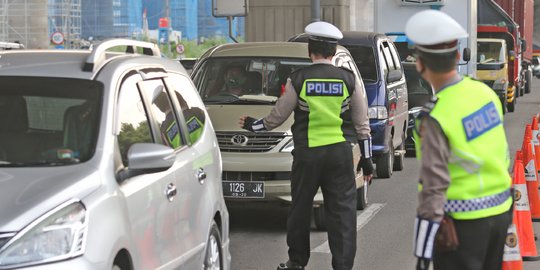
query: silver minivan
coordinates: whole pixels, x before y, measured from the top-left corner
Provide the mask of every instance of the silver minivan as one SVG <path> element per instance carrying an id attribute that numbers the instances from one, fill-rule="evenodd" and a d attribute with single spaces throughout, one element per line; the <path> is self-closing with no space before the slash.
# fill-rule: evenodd
<path id="1" fill-rule="evenodd" d="M 123 269 L 230 269 L 228 212 L 223 197 L 221 180 L 222 166 L 217 140 L 203 103 L 186 71 L 177 61 L 164 59 L 155 44 L 128 40 L 108 40 L 88 51 L 5 51 L 0 53 L 0 269 Z M 113 49 L 126 51 L 122 53 L 109 52 Z"/>

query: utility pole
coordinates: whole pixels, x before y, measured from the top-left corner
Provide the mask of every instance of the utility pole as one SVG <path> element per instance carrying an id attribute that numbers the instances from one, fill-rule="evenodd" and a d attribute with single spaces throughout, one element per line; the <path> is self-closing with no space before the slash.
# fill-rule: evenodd
<path id="1" fill-rule="evenodd" d="M 311 21 L 314 22 L 319 21 L 321 20 L 320 5 L 320 0 L 311 0 Z"/>

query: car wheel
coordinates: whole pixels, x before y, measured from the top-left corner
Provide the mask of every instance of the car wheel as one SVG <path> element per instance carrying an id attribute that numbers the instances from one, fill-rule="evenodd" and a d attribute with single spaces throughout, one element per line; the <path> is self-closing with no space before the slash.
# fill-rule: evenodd
<path id="1" fill-rule="evenodd" d="M 509 112 L 514 112 L 515 110 L 516 98 L 515 95 L 512 102 L 507 104 L 508 113 Z"/>
<path id="2" fill-rule="evenodd" d="M 390 140 L 389 144 L 389 148 L 390 148 L 388 152 L 383 154 L 380 158 L 377 158 L 376 165 L 376 169 L 377 177 L 380 178 L 390 178 L 392 174 L 393 169 L 394 151 L 392 140 Z"/>
<path id="3" fill-rule="evenodd" d="M 404 168 L 404 158 L 405 154 L 401 154 L 400 152 L 400 154 L 396 156 L 394 154 L 393 170 L 396 171 L 402 171 Z M 405 150 L 404 143 L 404 141 L 399 147 L 398 145 L 398 149 L 401 152 Z"/>
<path id="4" fill-rule="evenodd" d="M 530 69 L 527 69 L 525 73 L 525 79 L 526 79 L 525 83 L 524 92 L 528 94 L 529 93 L 531 93 L 531 87 L 532 77 L 532 73 Z"/>
<path id="5" fill-rule="evenodd" d="M 207 242 L 204 261 L 203 266 L 203 270 L 215 270 L 222 269 L 222 260 L 221 239 L 220 232 L 219 232 L 217 224 L 213 221 L 210 231 Z"/>
<path id="6" fill-rule="evenodd" d="M 325 212 L 324 205 L 320 205 L 316 207 L 313 207 L 313 212 L 314 222 L 317 230 L 321 231 L 325 231 L 327 230 L 326 223 Z"/>
<path id="7" fill-rule="evenodd" d="M 359 210 L 363 210 L 367 207 L 368 203 L 368 195 L 369 185 L 368 181 L 364 181 L 364 182 L 363 186 L 357 189 L 357 205 L 356 209 Z"/>

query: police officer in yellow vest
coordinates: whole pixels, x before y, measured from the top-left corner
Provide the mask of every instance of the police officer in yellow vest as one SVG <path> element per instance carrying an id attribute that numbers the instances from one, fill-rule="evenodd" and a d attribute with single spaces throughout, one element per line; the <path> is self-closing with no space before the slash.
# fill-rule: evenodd
<path id="1" fill-rule="evenodd" d="M 326 22 L 315 22 L 306 26 L 305 32 L 310 35 L 308 49 L 313 65 L 295 71 L 288 77 L 284 92 L 269 115 L 258 120 L 250 117 L 242 117 L 239 124 L 245 129 L 257 132 L 274 129 L 280 125 L 294 112 L 294 124 L 292 128 L 294 144 L 291 183 L 292 204 L 290 208 L 287 223 L 287 238 L 289 261 L 279 264 L 278 269 L 304 269 L 308 262 L 310 254 L 310 222 L 314 196 L 319 188 L 323 191 L 325 212 L 327 220 L 329 245 L 332 255 L 332 269 L 352 269 L 356 250 L 356 191 L 354 167 L 352 153 L 352 143 L 359 143 L 363 155 L 358 166 L 363 169 L 365 180 L 370 182 L 373 170 L 371 159 L 371 144 L 367 102 L 364 86 L 351 71 L 333 66 L 332 59 L 336 52 L 337 40 L 343 37 L 341 31 L 333 25 Z"/>
<path id="2" fill-rule="evenodd" d="M 436 95 L 424 108 L 422 112 L 417 118 L 416 131 L 418 156 L 421 161 L 419 203 L 414 231 L 414 255 L 418 258 L 417 269 L 428 269 L 432 258 L 435 269 L 478 270 L 490 270 L 501 269 L 506 233 L 511 220 L 510 208 L 512 204 L 511 191 L 511 179 L 508 172 L 509 164 L 509 152 L 503 124 L 503 113 L 502 106 L 496 94 L 485 84 L 466 77 L 460 77 L 456 69 L 456 65 L 459 59 L 458 44 L 459 39 L 468 37 L 467 32 L 453 19 L 444 13 L 436 10 L 426 10 L 413 15 L 406 24 L 405 29 L 407 35 L 415 44 L 417 71 L 436 88 Z M 444 214 L 454 221 L 459 246 L 452 250 L 443 250 L 433 242 Z"/>

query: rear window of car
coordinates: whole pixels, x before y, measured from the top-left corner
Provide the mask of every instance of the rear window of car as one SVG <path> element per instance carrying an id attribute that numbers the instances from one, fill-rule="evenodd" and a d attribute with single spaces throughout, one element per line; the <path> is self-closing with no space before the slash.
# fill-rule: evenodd
<path id="1" fill-rule="evenodd" d="M 242 96 L 263 96 L 278 97 L 283 93 L 285 84 L 291 72 L 305 66 L 311 65 L 311 61 L 307 58 L 301 59 L 275 58 L 229 58 L 212 58 L 205 61 L 202 65 L 193 78 L 202 98 L 205 103 L 229 103 L 237 101 Z"/>
<path id="2" fill-rule="evenodd" d="M 0 118 L 0 165 L 33 166 L 59 165 L 75 163 L 86 161 L 93 155 L 97 138 L 103 88 L 101 83 L 94 81 L 80 79 L 0 76 L 0 84 L 2 88 L 0 95 L 0 115 L 5 116 Z"/>

